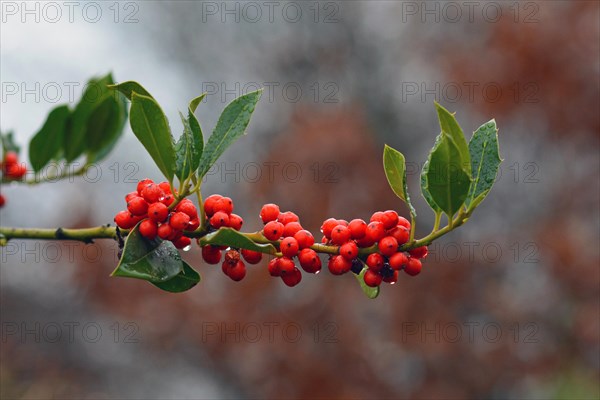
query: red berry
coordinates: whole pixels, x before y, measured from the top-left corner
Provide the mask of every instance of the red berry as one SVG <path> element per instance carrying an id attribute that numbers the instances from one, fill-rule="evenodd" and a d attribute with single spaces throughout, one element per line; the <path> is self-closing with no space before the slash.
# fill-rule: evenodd
<path id="1" fill-rule="evenodd" d="M 243 220 L 239 215 L 233 213 L 229 215 L 229 222 L 227 226 L 233 229 L 238 231 L 241 230 L 244 221 Z"/>
<path id="2" fill-rule="evenodd" d="M 398 252 L 394 254 L 389 258 L 389 264 L 391 268 L 395 270 L 399 270 L 403 268 L 406 264 L 408 260 L 408 258 L 405 253 L 401 252 Z"/>
<path id="3" fill-rule="evenodd" d="M 183 249 L 191 245 L 191 240 L 190 238 L 185 236 L 182 236 L 174 242 L 175 247 L 179 249 Z"/>
<path id="4" fill-rule="evenodd" d="M 351 261 L 355 259 L 358 255 L 358 247 L 355 242 L 350 241 L 345 243 L 340 247 L 339 251 L 341 256 L 345 258 L 346 260 Z"/>
<path id="5" fill-rule="evenodd" d="M 176 230 L 172 228 L 172 229 L 171 233 L 167 239 L 173 242 L 176 242 L 179 238 L 183 236 L 183 231 L 179 230 Z"/>
<path id="6" fill-rule="evenodd" d="M 331 234 L 333 229 L 338 225 L 339 225 L 338 220 L 337 220 L 333 218 L 330 218 L 325 221 L 324 222 L 321 227 L 321 231 L 327 238 L 331 238 Z"/>
<path id="7" fill-rule="evenodd" d="M 220 249 L 218 247 L 210 245 L 207 245 L 202 247 L 202 256 L 205 262 L 209 264 L 218 264 L 220 261 L 222 253 Z"/>
<path id="8" fill-rule="evenodd" d="M 347 227 L 349 225 L 348 221 L 347 221 L 343 219 L 339 219 L 338 221 L 337 219 L 338 225 L 342 225 Z"/>
<path id="9" fill-rule="evenodd" d="M 157 232 L 159 237 L 164 240 L 168 240 L 170 238 L 173 233 L 173 229 L 169 224 L 165 223 L 163 223 L 158 227 L 158 231 Z"/>
<path id="10" fill-rule="evenodd" d="M 133 198 L 127 202 L 127 208 L 129 212 L 133 215 L 138 216 L 144 216 L 147 214 L 148 210 L 148 204 L 143 198 L 139 197 L 135 197 Z"/>
<path id="11" fill-rule="evenodd" d="M 295 267 L 290 273 L 282 274 L 281 277 L 283 281 L 287 286 L 292 287 L 297 285 L 301 281 L 302 277 L 302 275 L 299 269 Z"/>
<path id="12" fill-rule="evenodd" d="M 410 250 L 408 251 L 412 258 L 421 259 L 425 258 L 428 254 L 428 250 L 427 246 L 422 246 Z"/>
<path id="13" fill-rule="evenodd" d="M 299 222 L 290 222 L 286 224 L 284 224 L 283 236 L 286 237 L 292 237 L 299 231 L 303 229 Z"/>
<path id="14" fill-rule="evenodd" d="M 284 274 L 292 273 L 295 268 L 295 266 L 294 261 L 290 258 L 283 256 L 285 257 L 280 257 L 279 260 L 278 265 L 281 272 L 281 275 L 286 275 Z"/>
<path id="15" fill-rule="evenodd" d="M 337 245 L 341 245 L 345 243 L 349 240 L 351 235 L 350 231 L 346 226 L 342 225 L 338 225 L 332 230 L 331 234 L 331 238 L 333 243 Z"/>
<path id="16" fill-rule="evenodd" d="M 163 198 L 164 198 L 164 193 L 157 184 L 148 184 L 142 191 L 142 197 L 149 203 L 153 203 L 157 202 Z"/>
<path id="17" fill-rule="evenodd" d="M 399 219 L 399 217 L 396 211 L 392 210 L 388 210 L 383 213 L 384 218 L 382 222 L 386 230 L 389 229 L 396 227 L 398 223 Z"/>
<path id="18" fill-rule="evenodd" d="M 304 270 L 309 273 L 318 273 L 321 269 L 322 265 L 320 259 L 315 251 L 311 249 L 306 248 L 301 250 L 298 256 L 299 263 Z"/>
<path id="19" fill-rule="evenodd" d="M 197 217 L 197 210 L 195 206 L 192 201 L 188 199 L 183 199 L 175 208 L 176 211 L 185 213 L 186 214 L 192 219 L 196 217 Z"/>
<path id="20" fill-rule="evenodd" d="M 297 255 L 298 253 L 299 248 L 298 241 L 293 237 L 287 237 L 282 240 L 280 244 L 280 248 L 281 252 L 283 255 L 291 258 Z"/>
<path id="21" fill-rule="evenodd" d="M 409 230 L 411 229 L 411 225 L 410 221 L 405 218 L 401 216 L 399 216 L 398 219 L 398 226 L 403 226 Z"/>
<path id="22" fill-rule="evenodd" d="M 217 229 L 219 228 L 228 226 L 229 222 L 229 215 L 221 211 L 217 211 L 219 212 L 214 213 L 212 217 L 210 219 L 210 225 L 215 228 Z"/>
<path id="23" fill-rule="evenodd" d="M 366 285 L 370 287 L 379 287 L 382 281 L 382 276 L 374 271 L 369 269 L 365 273 L 363 278 Z"/>
<path id="24" fill-rule="evenodd" d="M 217 194 L 215 194 L 206 198 L 204 202 L 204 208 L 206 216 L 209 218 L 216 212 L 214 209 L 216 202 L 222 198 L 222 196 Z"/>
<path id="25" fill-rule="evenodd" d="M 265 204 L 261 209 L 260 213 L 260 217 L 264 224 L 269 223 L 267 222 L 275 221 L 280 213 L 280 211 L 279 207 L 275 204 L 269 203 L 270 204 Z"/>
<path id="26" fill-rule="evenodd" d="M 409 229 L 403 226 L 399 225 L 389 231 L 389 234 L 394 237 L 397 241 L 399 245 L 401 245 L 407 243 L 409 239 L 410 233 Z"/>
<path id="27" fill-rule="evenodd" d="M 4 159 L 4 163 L 5 168 L 18 163 L 18 156 L 16 152 L 12 151 L 9 151 L 5 154 Z"/>
<path id="28" fill-rule="evenodd" d="M 172 194 L 172 192 L 171 187 L 169 183 L 165 181 L 158 184 L 161 189 L 166 194 Z"/>
<path id="29" fill-rule="evenodd" d="M 231 214 L 233 210 L 234 207 L 232 199 L 228 197 L 222 197 L 216 201 L 213 207 L 214 214 L 215 213 L 219 212 L 223 212 L 227 214 Z"/>
<path id="30" fill-rule="evenodd" d="M 384 219 L 385 219 L 384 214 L 384 213 L 380 211 L 376 211 L 378 212 L 373 213 L 370 219 L 370 222 L 378 221 L 383 223 Z"/>
<path id="31" fill-rule="evenodd" d="M 367 225 L 365 221 L 361 219 L 354 219 L 349 223 L 348 227 L 350 231 L 352 240 L 353 239 L 360 239 L 364 237 L 366 233 Z"/>
<path id="32" fill-rule="evenodd" d="M 375 222 L 370 222 L 367 227 L 366 233 L 366 237 L 371 241 L 374 243 L 377 242 L 385 236 L 385 230 L 382 223 L 378 221 L 373 221 Z"/>
<path id="33" fill-rule="evenodd" d="M 6 201 L 6 200 L 4 196 L 0 194 L 0 207 L 3 207 L 5 205 Z"/>
<path id="34" fill-rule="evenodd" d="M 156 222 L 149 219 L 145 219 L 140 223 L 139 230 L 140 234 L 145 237 L 149 239 L 154 239 L 157 235 L 158 227 Z"/>
<path id="35" fill-rule="evenodd" d="M 396 239 L 392 236 L 386 236 L 379 241 L 378 247 L 381 254 L 389 257 L 396 253 L 398 249 L 398 243 Z"/>
<path id="36" fill-rule="evenodd" d="M 128 202 L 132 199 L 138 197 L 139 197 L 139 195 L 137 191 L 136 192 L 132 192 L 128 193 L 125 197 L 125 201 Z"/>
<path id="37" fill-rule="evenodd" d="M 363 238 L 356 240 L 357 245 L 362 248 L 364 248 L 372 246 L 376 242 L 369 236 L 365 235 Z"/>
<path id="38" fill-rule="evenodd" d="M 279 239 L 282 235 L 284 227 L 282 223 L 275 221 L 271 221 L 266 224 L 263 230 L 263 233 L 265 237 L 269 240 L 274 241 Z"/>
<path id="39" fill-rule="evenodd" d="M 398 278 L 398 274 L 399 274 L 397 270 L 394 270 L 392 275 L 387 276 L 383 277 L 383 281 L 387 283 L 394 284 L 397 282 Z"/>
<path id="40" fill-rule="evenodd" d="M 297 241 L 300 249 L 304 249 L 309 247 L 313 245 L 315 242 L 313 235 L 308 231 L 306 230 L 300 230 L 294 234 L 294 237 Z M 284 230 L 285 232 L 285 227 Z"/>
<path id="41" fill-rule="evenodd" d="M 12 164 L 6 166 L 6 175 L 11 178 L 16 179 L 20 179 L 27 173 L 27 169 L 25 165 L 23 164 Z"/>
<path id="42" fill-rule="evenodd" d="M 279 263 L 280 258 L 273 258 L 268 264 L 268 270 L 271 276 L 275 277 L 279 277 L 281 274 L 281 269 Z"/>
<path id="43" fill-rule="evenodd" d="M 334 275 L 341 275 L 350 271 L 352 266 L 352 262 L 347 260 L 343 257 L 338 255 L 334 255 L 336 256 L 331 257 L 328 264 L 328 268 L 330 272 Z"/>
<path id="44" fill-rule="evenodd" d="M 280 213 L 277 218 L 277 221 L 283 224 L 284 226 L 292 222 L 299 222 L 299 217 L 294 213 L 290 211 Z"/>
<path id="45" fill-rule="evenodd" d="M 154 203 L 150 205 L 149 204 L 147 212 L 149 218 L 157 222 L 164 222 L 167 218 L 169 214 L 168 207 L 162 203 Z"/>
<path id="46" fill-rule="evenodd" d="M 118 227 L 122 229 L 129 229 L 135 226 L 136 223 L 134 218 L 129 211 L 124 210 L 117 213 L 114 219 L 115 222 Z"/>
<path id="47" fill-rule="evenodd" d="M 379 272 L 382 270 L 385 261 L 382 255 L 378 253 L 371 253 L 367 258 L 366 263 L 370 270 L 374 271 L 375 272 Z"/>
<path id="48" fill-rule="evenodd" d="M 187 231 L 188 231 L 192 232 L 198 229 L 200 225 L 200 221 L 198 217 L 194 217 L 196 218 L 191 219 L 188 225 L 185 229 Z"/>
<path id="49" fill-rule="evenodd" d="M 262 260 L 262 253 L 260 252 L 250 250 L 246 249 L 241 249 L 241 253 L 243 257 L 248 263 L 252 264 L 256 264 Z"/>
<path id="50" fill-rule="evenodd" d="M 137 187 L 138 188 L 136 188 L 139 195 L 142 196 L 142 192 L 144 188 L 151 184 L 154 184 L 153 180 L 147 178 L 138 182 Z"/>
<path id="51" fill-rule="evenodd" d="M 169 206 L 173 203 L 175 199 L 173 195 L 171 194 L 165 194 L 165 195 L 161 201 L 160 199 L 160 202 L 168 207 Z"/>
<path id="52" fill-rule="evenodd" d="M 187 227 L 190 220 L 190 218 L 188 215 L 181 212 L 174 212 L 176 213 L 172 213 L 170 219 L 169 218 L 169 223 L 174 230 L 177 230 L 182 231 Z"/>
<path id="53" fill-rule="evenodd" d="M 246 268 L 244 263 L 240 260 L 234 265 L 234 266 L 229 268 L 228 272 L 228 276 L 233 280 L 237 282 L 238 281 L 240 281 L 245 277 L 246 273 Z"/>
<path id="54" fill-rule="evenodd" d="M 422 266 L 422 264 L 420 260 L 416 258 L 410 257 L 409 257 L 404 269 L 404 270 L 408 275 L 413 276 L 417 275 L 421 272 Z"/>

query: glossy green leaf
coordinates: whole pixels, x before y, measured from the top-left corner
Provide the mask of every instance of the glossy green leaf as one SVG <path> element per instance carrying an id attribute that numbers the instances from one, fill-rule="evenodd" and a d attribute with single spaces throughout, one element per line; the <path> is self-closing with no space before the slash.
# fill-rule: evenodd
<path id="1" fill-rule="evenodd" d="M 170 183 L 172 181 L 175 168 L 175 152 L 171 133 L 166 116 L 158 104 L 153 98 L 133 92 L 132 97 L 130 113 L 130 124 L 133 131 L 138 139 L 146 149 L 160 170 Z"/>
<path id="2" fill-rule="evenodd" d="M 121 258 L 117 267 L 111 275 L 114 276 L 135 278 L 145 280 L 156 283 L 165 282 L 177 276 L 184 268 L 182 259 L 178 251 L 170 241 L 165 241 L 158 239 L 149 240 L 143 237 L 139 232 L 139 223 L 129 233 L 126 239 Z"/>
<path id="3" fill-rule="evenodd" d="M 49 114 L 44 124 L 31 140 L 29 144 L 29 157 L 32 168 L 37 172 L 47 165 L 49 161 L 56 157 L 61 151 L 65 133 L 70 115 L 70 111 L 67 105 L 61 105 L 52 110 Z"/>
<path id="4" fill-rule="evenodd" d="M 109 74 L 99 79 L 91 79 L 88 83 L 81 100 L 76 106 L 70 119 L 69 128 L 65 134 L 63 145 L 65 159 L 70 162 L 77 158 L 86 151 L 86 139 L 89 119 L 100 104 L 113 95 L 113 91 L 107 87 L 114 82 L 112 76 L 113 75 Z"/>
<path id="5" fill-rule="evenodd" d="M 409 208 L 412 216 L 416 216 L 416 212 L 411 203 L 407 188 L 405 158 L 402 153 L 394 149 L 386 144 L 384 148 L 383 161 L 386 177 L 391 188 L 397 196 L 405 202 Z"/>
<path id="6" fill-rule="evenodd" d="M 438 103 L 435 101 L 435 105 L 441 130 L 443 134 L 451 137 L 460 155 L 461 163 L 461 167 L 467 174 L 471 173 L 470 155 L 467 143 L 463 132 L 454 115 L 456 113 L 451 113 Z"/>
<path id="7" fill-rule="evenodd" d="M 483 200 L 492 187 L 495 181 L 501 160 L 499 153 L 498 136 L 498 131 L 495 120 L 491 120 L 478 128 L 474 133 L 469 143 L 469 148 L 471 159 L 472 168 L 471 172 L 472 176 L 472 181 L 468 195 L 465 204 L 469 206 L 479 197 L 477 204 Z"/>
<path id="8" fill-rule="evenodd" d="M 188 110 L 188 117 L 187 119 L 180 113 L 181 118 L 184 129 L 182 134 L 175 146 L 176 158 L 176 175 L 181 182 L 185 179 L 198 168 L 204 145 L 202 133 L 200 125 L 194 114 L 196 108 L 200 101 L 204 98 L 205 94 L 191 100 Z"/>
<path id="9" fill-rule="evenodd" d="M 113 91 L 112 95 L 105 98 L 103 102 L 98 105 L 92 113 L 88 120 L 86 138 L 86 151 L 88 155 L 88 162 L 96 162 L 108 155 L 122 134 L 127 118 L 127 106 L 125 98 L 121 93 Z"/>
<path id="10" fill-rule="evenodd" d="M 152 98 L 154 97 L 140 84 L 134 81 L 128 81 L 113 85 L 109 85 L 109 88 L 116 90 L 122 93 L 127 99 L 131 100 L 133 92 L 138 93 L 136 94 L 143 95 Z"/>
<path id="11" fill-rule="evenodd" d="M 367 297 L 371 299 L 375 299 L 379 294 L 380 292 L 380 288 L 378 287 L 371 287 L 366 285 L 364 281 L 364 276 L 368 268 L 364 267 L 361 272 L 357 275 L 355 274 L 351 274 L 355 276 L 358 281 L 363 292 Z"/>
<path id="12" fill-rule="evenodd" d="M 203 177 L 222 154 L 236 139 L 243 135 L 263 90 L 259 90 L 242 95 L 228 104 L 222 113 L 212 134 L 207 142 L 202 155 L 198 172 L 200 177 Z"/>
<path id="13" fill-rule="evenodd" d="M 175 277 L 164 282 L 159 283 L 151 282 L 155 286 L 165 291 L 176 293 L 184 292 L 192 288 L 197 285 L 200 281 L 200 276 L 198 272 L 194 270 L 191 266 L 184 261 L 182 261 L 183 265 L 183 270 L 177 275 Z"/>
<path id="14" fill-rule="evenodd" d="M 221 228 L 205 236 L 201 240 L 201 244 L 202 246 L 210 244 L 213 245 L 222 245 L 231 247 L 251 250 L 271 254 L 275 254 L 277 250 L 275 248 L 272 244 L 257 244 L 245 236 L 231 228 Z"/>
<path id="15" fill-rule="evenodd" d="M 436 214 L 440 214 L 442 212 L 439 206 L 435 202 L 432 197 L 429 191 L 428 175 L 429 169 L 429 160 L 426 160 L 423 166 L 420 177 L 421 192 L 424 198 L 429 205 Z M 440 133 L 436 139 L 435 143 L 433 148 L 437 148 L 438 142 L 443 136 Z"/>
<path id="16" fill-rule="evenodd" d="M 450 218 L 457 212 L 464 203 L 469 190 L 471 180 L 469 175 L 462 169 L 461 160 L 461 156 L 457 147 L 452 138 L 442 133 L 439 137 L 429 156 L 428 163 L 428 169 L 426 175 L 426 191 L 428 191 L 434 203 Z"/>

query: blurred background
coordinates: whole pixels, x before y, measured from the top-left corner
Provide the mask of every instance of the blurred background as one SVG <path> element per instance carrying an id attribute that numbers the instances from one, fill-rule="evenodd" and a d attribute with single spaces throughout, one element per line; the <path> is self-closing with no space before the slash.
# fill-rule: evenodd
<path id="1" fill-rule="evenodd" d="M 402 273 L 396 286 L 384 286 L 377 300 L 366 299 L 352 276 L 307 275 L 292 289 L 267 274 L 266 263 L 251 267 L 245 280 L 235 284 L 216 267 L 203 264 L 197 248 L 184 256 L 204 277 L 198 287 L 179 295 L 164 293 L 145 282 L 108 277 L 116 264 L 117 243 L 98 241 L 94 244 L 12 241 L 0 251 L 0 310 L 1 314 L 0 397 L 8 399 L 243 399 L 247 398 L 450 399 L 590 399 L 600 397 L 599 246 L 600 10 L 598 1 L 508 2 L 364 2 L 223 2 L 153 1 L 44 3 L 3 1 L 1 33 L 2 131 L 14 130 L 25 161 L 27 144 L 56 103 L 76 103 L 87 79 L 112 71 L 117 81 L 138 80 L 159 100 L 177 133 L 180 129 L 178 114 L 196 94 L 209 92 L 197 113 L 207 137 L 224 106 L 236 96 L 263 86 L 266 90 L 247 132 L 216 164 L 202 188 L 205 195 L 216 193 L 231 196 L 248 230 L 260 229 L 258 211 L 266 201 L 298 213 L 304 226 L 316 233 L 325 218 L 368 218 L 374 210 L 396 209 L 405 216 L 409 214 L 387 185 L 380 161 L 384 142 L 400 150 L 407 157 L 409 189 L 419 214 L 417 236 L 426 235 L 434 218 L 419 193 L 419 171 L 439 131 L 433 100 L 455 112 L 468 138 L 479 125 L 496 118 L 503 161 L 495 188 L 466 225 L 433 243 L 422 273 L 413 279 Z M 8 203 L 0 213 L 2 226 L 81 227 L 108 223 L 124 205 L 123 197 L 142 178 L 161 179 L 158 171 L 128 128 L 113 153 L 85 177 L 32 187 L 2 185 Z"/>

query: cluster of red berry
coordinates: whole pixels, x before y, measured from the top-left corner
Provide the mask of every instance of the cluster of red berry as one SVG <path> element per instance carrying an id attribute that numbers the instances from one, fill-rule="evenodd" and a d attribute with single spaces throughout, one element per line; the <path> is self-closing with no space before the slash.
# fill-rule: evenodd
<path id="1" fill-rule="evenodd" d="M 238 231 L 240 230 L 243 224 L 243 219 L 238 215 L 233 213 L 234 205 L 231 198 L 215 194 L 206 198 L 204 205 L 204 209 L 207 221 L 211 228 L 218 229 L 222 227 L 228 227 Z M 246 267 L 240 256 L 240 251 L 233 249 L 226 251 L 222 267 L 223 273 L 235 281 L 240 281 L 246 276 Z M 205 261 L 210 264 L 217 264 L 221 261 L 222 252 L 228 247 L 224 246 L 206 245 L 202 247 L 202 256 Z M 241 249 L 241 255 L 245 261 L 251 264 L 255 264 L 261 261 L 262 257 L 262 253 L 245 249 Z"/>
<path id="2" fill-rule="evenodd" d="M 377 245 L 378 252 L 372 252 L 366 258 L 365 262 L 368 268 L 364 276 L 365 284 L 371 287 L 377 287 L 383 282 L 394 284 L 398 278 L 398 271 L 403 269 L 410 275 L 417 275 L 421 269 L 420 258 L 424 258 L 427 254 L 427 247 L 423 246 L 412 250 L 407 254 L 398 250 L 400 246 L 409 241 L 411 227 L 410 222 L 392 210 L 375 212 L 371 217 L 368 225 L 363 219 L 355 219 L 349 222 L 332 218 L 326 219 L 321 228 L 323 235 L 322 243 L 339 246 L 339 254 L 329 257 L 328 268 L 333 275 L 341 275 L 351 271 L 358 274 L 363 268 L 363 260 L 358 257 L 360 248 L 367 248 Z"/>
<path id="3" fill-rule="evenodd" d="M 4 158 L 0 164 L 1 169 L 4 177 L 15 180 L 22 179 L 27 172 L 27 168 L 25 163 L 19 163 L 17 153 L 13 151 L 9 151 L 5 153 Z"/>
<path id="4" fill-rule="evenodd" d="M 13 151 L 9 151 L 4 154 L 4 158 L 0 163 L 0 169 L 2 173 L 3 178 L 10 180 L 19 180 L 23 178 L 27 172 L 27 168 L 25 163 L 19 163 L 17 153 Z M 6 200 L 4 196 L 0 194 L 0 207 L 5 206 Z"/>
<path id="5" fill-rule="evenodd" d="M 183 235 L 184 231 L 190 232 L 196 230 L 200 225 L 196 207 L 189 199 L 183 199 L 171 211 L 170 207 L 175 200 L 170 186 L 168 182 L 155 183 L 149 179 L 144 179 L 137 184 L 137 191 L 126 194 L 127 209 L 116 214 L 114 221 L 120 229 L 130 229 L 140 222 L 139 230 L 140 234 L 149 239 L 159 237 L 164 240 L 170 240 L 177 248 L 182 249 L 192 244 L 190 238 Z"/>

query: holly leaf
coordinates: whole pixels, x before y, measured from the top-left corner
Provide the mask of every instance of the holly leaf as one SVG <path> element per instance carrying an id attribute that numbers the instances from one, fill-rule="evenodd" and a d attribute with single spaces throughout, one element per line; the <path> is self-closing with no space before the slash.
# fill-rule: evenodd
<path id="1" fill-rule="evenodd" d="M 133 81 L 128 81 L 117 84 L 107 86 L 111 89 L 116 90 L 122 93 L 127 99 L 132 100 L 132 95 L 134 92 L 140 95 L 143 95 L 148 97 L 153 98 L 153 97 L 142 85 L 137 82 Z"/>
<path id="2" fill-rule="evenodd" d="M 61 105 L 52 110 L 49 114 L 42 128 L 34 135 L 29 144 L 29 155 L 30 163 L 35 172 L 39 171 L 47 165 L 49 161 L 56 157 L 62 151 L 62 146 L 70 115 L 70 111 L 68 105 Z"/>
<path id="3" fill-rule="evenodd" d="M 216 231 L 209 234 L 200 239 L 200 243 L 202 246 L 207 245 L 222 245 L 231 247 L 251 250 L 271 254 L 275 254 L 277 251 L 272 244 L 258 244 L 254 242 L 234 229 L 228 228 L 221 228 Z"/>
<path id="4" fill-rule="evenodd" d="M 133 92 L 131 96 L 130 123 L 133 132 L 148 152 L 160 170 L 170 183 L 172 181 L 175 169 L 175 164 L 176 156 L 170 129 L 166 116 L 158 104 L 153 98 Z"/>
<path id="5" fill-rule="evenodd" d="M 386 177 L 391 188 L 398 197 L 404 201 L 409 208 L 412 216 L 416 217 L 416 212 L 411 203 L 407 187 L 405 160 L 404 155 L 386 144 L 384 148 L 383 161 Z"/>
<path id="6" fill-rule="evenodd" d="M 480 126 L 473 134 L 469 143 L 469 148 L 471 159 L 471 170 L 472 180 L 467 198 L 465 202 L 468 208 L 478 198 L 477 205 L 485 198 L 491 189 L 495 181 L 501 160 L 499 153 L 498 136 L 498 130 L 494 119 Z"/>
<path id="7" fill-rule="evenodd" d="M 178 293 L 186 291 L 192 288 L 197 285 L 200 281 L 200 276 L 198 272 L 194 270 L 191 266 L 184 261 L 182 261 L 183 265 L 183 270 L 179 274 L 172 278 L 164 282 L 158 283 L 150 282 L 155 286 L 165 291 L 174 293 Z"/>
<path id="8" fill-rule="evenodd" d="M 228 104 L 222 113 L 213 132 L 205 146 L 202 155 L 198 171 L 199 177 L 203 177 L 228 147 L 238 138 L 243 135 L 254 111 L 256 105 L 261 96 L 262 90 L 251 92 L 239 97 Z"/>
<path id="9" fill-rule="evenodd" d="M 115 270 L 112 272 L 111 276 L 127 277 L 145 280 L 155 283 L 165 282 L 177 276 L 182 272 L 184 267 L 183 262 L 179 253 L 171 241 L 164 241 L 158 238 L 150 240 L 142 236 L 139 231 L 140 222 L 129 232 L 126 239 L 121 258 Z"/>

